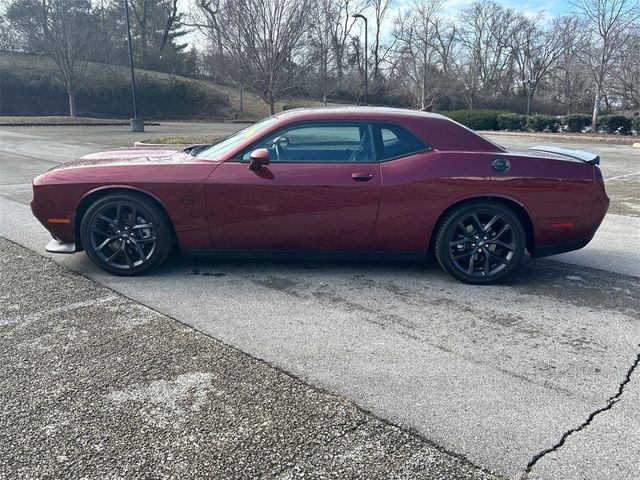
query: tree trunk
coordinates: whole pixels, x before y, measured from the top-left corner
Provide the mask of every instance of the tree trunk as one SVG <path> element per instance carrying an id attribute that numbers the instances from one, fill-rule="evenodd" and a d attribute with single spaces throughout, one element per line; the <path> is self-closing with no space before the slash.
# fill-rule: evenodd
<path id="1" fill-rule="evenodd" d="M 421 90 L 421 109 L 424 109 L 426 106 L 426 81 L 427 83 L 426 74 L 426 65 L 423 65 L 422 75 Z"/>
<path id="2" fill-rule="evenodd" d="M 322 69 L 323 81 L 323 101 L 324 107 L 327 107 L 327 78 L 328 74 L 327 69 L 328 69 L 327 64 L 328 63 L 326 51 L 323 57 Z"/>
<path id="3" fill-rule="evenodd" d="M 600 92 L 598 90 L 596 93 L 594 104 L 592 119 L 592 132 L 597 133 L 597 124 L 599 109 L 600 96 Z"/>
<path id="4" fill-rule="evenodd" d="M 239 88 L 239 113 L 242 114 L 244 113 L 243 97 L 244 85 L 243 83 L 240 83 Z"/>
<path id="5" fill-rule="evenodd" d="M 269 95 L 268 102 L 271 116 L 275 114 L 275 103 L 274 99 L 270 96 Z"/>
<path id="6" fill-rule="evenodd" d="M 76 117 L 76 116 L 75 93 L 69 92 L 68 91 L 69 109 L 69 115 L 72 117 Z"/>

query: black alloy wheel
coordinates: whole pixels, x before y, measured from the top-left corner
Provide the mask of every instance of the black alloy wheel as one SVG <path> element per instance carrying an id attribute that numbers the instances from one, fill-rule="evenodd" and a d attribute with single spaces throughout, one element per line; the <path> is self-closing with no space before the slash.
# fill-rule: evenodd
<path id="1" fill-rule="evenodd" d="M 86 253 L 93 262 L 107 272 L 118 275 L 138 275 L 149 271 L 160 265 L 170 253 L 172 244 L 172 231 L 166 215 L 162 209 L 143 195 L 135 193 L 124 192 L 106 195 L 100 198 L 87 209 L 81 224 L 81 240 Z"/>
<path id="2" fill-rule="evenodd" d="M 450 213 L 442 222 L 436 236 L 435 252 L 439 263 L 445 271 L 455 278 L 463 282 L 473 284 L 491 284 L 509 275 L 521 262 L 524 255 L 526 240 L 524 228 L 518 216 L 508 208 L 495 202 L 483 201 L 465 205 Z"/>

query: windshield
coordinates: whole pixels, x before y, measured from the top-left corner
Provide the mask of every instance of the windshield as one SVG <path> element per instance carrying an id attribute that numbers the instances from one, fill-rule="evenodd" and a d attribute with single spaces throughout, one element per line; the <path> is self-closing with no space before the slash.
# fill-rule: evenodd
<path id="1" fill-rule="evenodd" d="M 274 117 L 270 117 L 259 122 L 249 126 L 231 135 L 220 142 L 200 150 L 197 154 L 197 157 L 212 160 L 216 160 L 232 149 L 236 147 L 253 135 L 266 129 L 278 120 Z"/>

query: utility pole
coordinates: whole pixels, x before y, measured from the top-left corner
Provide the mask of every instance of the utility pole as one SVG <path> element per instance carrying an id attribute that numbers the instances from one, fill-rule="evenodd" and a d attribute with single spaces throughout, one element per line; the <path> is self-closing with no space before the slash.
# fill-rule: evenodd
<path id="1" fill-rule="evenodd" d="M 133 57 L 129 10 L 128 0 L 124 0 L 125 6 L 126 20 L 128 44 L 132 86 L 133 106 L 133 117 L 130 121 L 131 131 L 136 132 L 144 132 L 144 121 L 138 117 L 136 88 Z"/>
<path id="2" fill-rule="evenodd" d="M 365 26 L 365 81 L 364 102 L 364 106 L 368 105 L 368 22 L 367 17 L 361 14 L 352 14 L 352 17 L 356 18 L 360 18 L 364 20 Z"/>

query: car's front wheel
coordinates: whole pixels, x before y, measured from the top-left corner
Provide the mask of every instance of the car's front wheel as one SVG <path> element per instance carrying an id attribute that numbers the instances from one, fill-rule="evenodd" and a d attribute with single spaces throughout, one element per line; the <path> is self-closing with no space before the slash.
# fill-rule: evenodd
<path id="1" fill-rule="evenodd" d="M 172 231 L 168 218 L 161 208 L 143 195 L 131 192 L 122 192 L 105 195 L 96 200 L 86 211 L 81 221 L 80 230 L 82 245 L 90 259 L 98 266 L 109 273 L 128 276 L 143 274 L 157 267 L 167 259 L 172 247 Z"/>
<path id="2" fill-rule="evenodd" d="M 521 262 L 524 256 L 526 240 L 525 230 L 518 216 L 510 209 L 496 202 L 480 201 L 461 206 L 450 213 L 444 218 L 436 234 L 435 245 L 436 258 L 444 270 L 455 278 L 463 282 L 473 284 L 491 284 L 504 278 L 515 270 Z"/>

